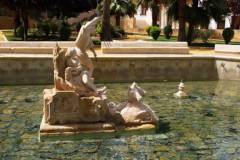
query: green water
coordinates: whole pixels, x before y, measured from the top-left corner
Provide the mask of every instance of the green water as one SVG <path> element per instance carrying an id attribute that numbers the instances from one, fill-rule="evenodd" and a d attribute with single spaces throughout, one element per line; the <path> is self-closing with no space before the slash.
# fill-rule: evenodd
<path id="1" fill-rule="evenodd" d="M 69 141 L 61 142 L 38 142 L 38 132 L 42 114 L 43 103 L 42 98 L 42 92 L 44 88 L 51 88 L 51 86 L 0 86 L 0 159 L 104 159 L 160 159 L 164 160 L 171 159 L 203 159 L 201 160 L 216 159 L 223 160 L 240 159 L 240 82 L 224 81 L 218 82 L 189 82 L 185 83 L 187 91 L 191 94 L 192 98 L 183 100 L 175 99 L 172 95 L 176 90 L 178 83 L 140 83 L 139 85 L 148 92 L 144 100 L 148 104 L 156 111 L 161 121 L 161 133 L 153 135 L 146 135 L 112 139 L 87 139 L 73 142 Z M 129 84 L 106 84 L 109 90 L 108 95 L 109 99 L 120 102 L 126 98 L 126 92 Z"/>

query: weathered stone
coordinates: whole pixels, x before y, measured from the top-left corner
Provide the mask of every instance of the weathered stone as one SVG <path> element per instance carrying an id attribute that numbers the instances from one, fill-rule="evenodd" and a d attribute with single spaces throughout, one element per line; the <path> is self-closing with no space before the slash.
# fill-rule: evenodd
<path id="1" fill-rule="evenodd" d="M 107 54 L 153 54 L 189 54 L 189 50 L 188 46 L 186 42 L 157 42 L 137 41 L 128 41 L 130 42 L 122 41 L 115 41 L 111 42 L 107 41 L 105 41 L 101 43 L 101 45 L 102 53 Z"/>
<path id="2" fill-rule="evenodd" d="M 94 83 L 94 78 L 92 77 L 93 69 L 93 63 L 86 53 L 86 49 L 91 49 L 95 55 L 90 36 L 91 31 L 94 29 L 94 26 L 101 18 L 94 18 L 93 20 L 87 23 L 82 27 L 76 40 L 76 47 L 66 49 L 68 50 L 60 49 L 57 44 L 53 51 L 54 57 L 53 56 L 54 70 L 54 80 L 55 88 L 51 89 L 44 89 L 44 113 L 42 123 L 40 129 L 40 135 L 61 134 L 65 135 L 69 134 L 83 134 L 83 131 L 90 132 L 94 135 L 97 133 L 104 133 L 108 132 L 115 136 L 119 136 L 114 134 L 117 130 L 130 132 L 141 131 L 145 129 L 151 131 L 149 132 L 155 131 L 155 125 L 158 119 L 152 109 L 140 101 L 145 92 L 145 91 L 134 83 L 131 86 L 128 91 L 128 101 L 118 105 L 116 105 L 107 101 L 106 92 L 106 87 L 98 89 Z M 110 128 L 105 125 L 110 126 Z"/>
<path id="3" fill-rule="evenodd" d="M 45 90 L 44 101 L 45 103 L 44 108 L 45 120 L 47 123 L 54 124 L 68 124 L 86 122 L 102 122 L 106 121 L 107 115 L 108 113 L 107 102 L 99 97 L 79 97 L 79 96 L 76 92 L 72 91 L 57 91 L 53 89 L 54 90 Z"/>

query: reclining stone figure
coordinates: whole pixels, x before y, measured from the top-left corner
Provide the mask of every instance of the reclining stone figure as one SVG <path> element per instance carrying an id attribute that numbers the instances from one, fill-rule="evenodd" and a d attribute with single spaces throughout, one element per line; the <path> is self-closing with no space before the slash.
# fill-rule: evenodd
<path id="1" fill-rule="evenodd" d="M 127 125 L 138 125 L 150 123 L 152 124 L 156 124 L 158 120 L 158 119 L 153 110 L 147 105 L 142 102 L 142 99 L 146 92 L 146 91 L 141 88 L 134 82 L 129 88 L 128 90 L 128 94 L 127 101 L 125 102 L 123 102 L 117 105 L 113 103 L 110 103 L 109 108 L 110 112 L 117 122 L 120 123 Z"/>

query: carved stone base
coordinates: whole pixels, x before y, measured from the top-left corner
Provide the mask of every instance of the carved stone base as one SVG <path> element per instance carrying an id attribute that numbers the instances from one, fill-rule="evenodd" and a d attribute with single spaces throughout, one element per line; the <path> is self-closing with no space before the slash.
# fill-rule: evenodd
<path id="1" fill-rule="evenodd" d="M 106 100 L 102 99 L 99 97 L 89 96 L 91 97 L 80 97 L 76 92 L 72 91 L 58 91 L 54 89 L 45 89 L 44 92 L 44 107 L 45 121 L 50 124 L 54 125 L 61 124 L 68 124 L 83 123 L 102 122 L 106 121 L 108 113 L 108 109 Z"/>
<path id="2" fill-rule="evenodd" d="M 146 124 L 134 126 L 116 126 L 115 124 L 111 123 L 86 123 L 76 124 L 54 125 L 49 125 L 51 124 L 45 122 L 45 116 L 43 115 L 42 121 L 40 127 L 39 136 L 39 140 L 42 141 L 51 140 L 49 141 L 60 140 L 79 140 L 88 138 L 91 139 L 114 138 L 124 136 L 138 135 L 145 134 L 155 134 L 156 132 L 156 126 L 152 124 Z"/>

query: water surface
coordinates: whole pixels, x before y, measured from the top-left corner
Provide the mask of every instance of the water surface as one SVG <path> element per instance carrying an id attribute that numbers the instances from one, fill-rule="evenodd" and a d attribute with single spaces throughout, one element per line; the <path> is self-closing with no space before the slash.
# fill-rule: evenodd
<path id="1" fill-rule="evenodd" d="M 123 137 L 112 139 L 87 139 L 73 142 L 69 141 L 47 142 L 38 142 L 38 131 L 42 116 L 43 101 L 42 98 L 42 92 L 44 88 L 50 88 L 53 86 L 0 86 L 0 159 L 79 159 L 166 159 L 203 159 L 213 159 L 228 160 L 232 159 L 239 160 L 240 154 L 240 82 L 228 81 L 221 81 L 217 82 L 189 82 L 185 83 L 187 91 L 192 95 L 190 99 L 181 100 L 173 98 L 172 94 L 176 91 L 178 83 L 171 82 L 157 83 L 140 83 L 139 85 L 147 91 L 147 95 L 144 99 L 145 103 L 150 105 L 155 110 L 161 121 L 161 134 Z M 123 83 L 121 84 L 106 84 L 109 90 L 107 95 L 112 101 L 119 102 L 126 99 L 127 89 L 130 84 Z"/>

